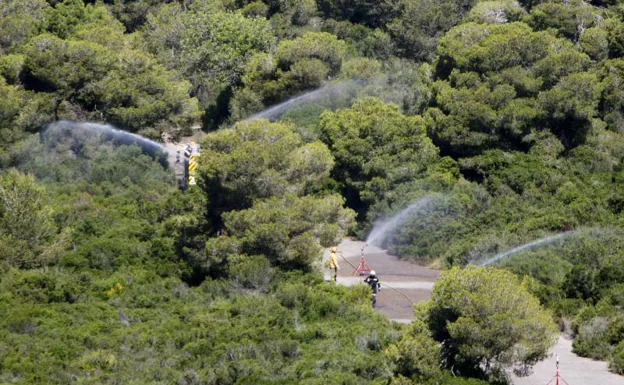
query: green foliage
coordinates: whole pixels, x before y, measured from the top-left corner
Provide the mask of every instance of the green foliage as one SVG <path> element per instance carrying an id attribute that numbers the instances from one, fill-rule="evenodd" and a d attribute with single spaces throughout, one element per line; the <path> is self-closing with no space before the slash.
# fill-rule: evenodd
<path id="1" fill-rule="evenodd" d="M 428 383 L 431 384 L 457 385 L 484 385 L 490 382 L 488 382 L 472 378 L 468 378 L 458 377 L 452 373 L 446 372 L 441 378 L 437 378 L 429 381 Z"/>
<path id="2" fill-rule="evenodd" d="M 398 187 L 393 194 L 398 198 L 385 200 L 397 211 L 424 195 L 434 195 L 431 191 L 442 191 L 446 195 L 435 199 L 431 207 L 406 221 L 404 226 L 396 231 L 392 238 L 393 250 L 401 255 L 408 255 L 416 258 L 444 256 L 451 263 L 463 263 L 498 253 L 554 232 L 564 231 L 569 228 L 591 223 L 607 225 L 618 222 L 611 207 L 611 164 L 618 156 L 589 152 L 586 156 L 566 160 L 553 158 L 548 152 L 553 150 L 556 157 L 562 147 L 555 141 L 552 149 L 542 148 L 532 150 L 530 154 L 510 153 L 499 151 L 487 152 L 482 156 L 461 161 L 461 172 L 482 183 L 472 183 L 462 180 L 457 184 L 450 174 L 441 179 L 442 175 L 432 169 L 430 179 L 420 180 Z M 591 178 L 575 176 L 580 167 L 584 168 L 593 161 L 597 171 Z M 580 154 L 579 150 L 587 151 L 598 144 L 589 144 L 575 149 L 575 154 Z M 596 180 L 603 180 L 604 190 L 596 185 Z M 500 229 L 506 229 L 508 236 L 500 237 Z M 450 179 L 451 185 L 437 182 Z M 455 245 L 458 249 L 448 248 L 449 244 Z M 375 210 L 385 209 L 381 204 Z"/>
<path id="3" fill-rule="evenodd" d="M 598 7 L 594 7 L 582 1 L 575 0 L 568 3 L 568 4 L 556 1 L 548 1 L 542 2 L 531 9 L 530 15 L 527 19 L 528 24 L 537 30 L 544 30 L 551 29 L 556 31 L 561 35 L 572 40 L 578 40 L 579 35 L 583 34 L 585 29 L 600 25 L 603 19 L 603 10 Z"/>
<path id="4" fill-rule="evenodd" d="M 269 260 L 261 256 L 256 257 L 243 257 L 240 261 L 236 261 L 232 258 L 228 267 L 228 275 L 236 286 L 247 289 L 266 290 L 270 282 L 274 278 Z"/>
<path id="5" fill-rule="evenodd" d="M 621 333 L 622 319 L 617 309 L 622 302 L 618 280 L 622 275 L 622 243 L 619 230 L 595 229 L 580 232 L 563 244 L 517 255 L 504 262 L 502 266 L 520 274 L 528 274 L 536 278 L 541 284 L 533 287 L 532 292 L 536 293 L 542 302 L 552 308 L 564 324 L 574 319 L 572 332 L 577 333 L 573 346 L 578 355 L 608 360 L 611 356 L 613 348 L 623 337 Z"/>
<path id="6" fill-rule="evenodd" d="M 326 285 L 318 275 L 285 274 L 271 266 L 307 268 L 318 255 L 320 248 L 341 239 L 353 217 L 339 196 L 287 196 L 257 201 L 249 210 L 228 213 L 229 230 L 246 251 L 267 250 L 274 245 L 268 238 L 261 242 L 262 228 L 285 225 L 289 232 L 283 254 L 279 246 L 265 257 L 227 254 L 227 265 L 219 279 L 207 279 L 200 285 L 191 288 L 180 278 L 192 278 L 181 259 L 194 243 L 202 222 L 194 222 L 206 201 L 200 189 L 191 189 L 184 193 L 175 191 L 169 173 L 137 147 L 111 147 L 97 138 L 49 129 L 42 143 L 24 142 L 24 153 L 14 150 L 11 161 L 39 177 L 47 185 L 44 190 L 33 178 L 11 171 L 2 175 L 0 194 L 1 236 L 31 238 L 36 248 L 32 258 L 18 263 L 26 248 L 16 251 L 3 245 L 0 266 L 0 313 L 10 315 L 0 320 L 0 381 L 26 381 L 30 383 L 62 384 L 73 381 L 102 384 L 134 381 L 138 378 L 150 378 L 157 382 L 202 381 L 271 383 L 277 378 L 283 383 L 316 382 L 320 364 L 323 381 L 341 377 L 352 383 L 377 383 L 390 377 L 381 351 L 397 338 L 397 331 L 370 308 L 366 287 L 346 288 Z M 287 178 L 293 187 L 300 183 L 303 190 L 318 183 L 313 173 L 326 176 L 332 163 L 315 163 L 323 153 L 330 162 L 326 148 L 318 142 L 304 146 L 288 126 L 264 123 L 256 127 L 273 128 L 264 137 L 269 139 L 279 132 L 292 139 Z M 55 250 L 60 258 L 44 258 Z M 253 216 L 266 220 L 260 224 Z"/>
<path id="7" fill-rule="evenodd" d="M 601 87 L 595 75 L 586 73 L 576 73 L 563 78 L 557 85 L 550 90 L 541 94 L 538 101 L 542 105 L 547 118 L 553 120 L 553 130 L 561 139 L 565 146 L 569 148 L 584 142 L 592 119 L 595 115 L 601 91 Z"/>
<path id="8" fill-rule="evenodd" d="M 281 383 L 310 382 L 320 376 L 326 380 L 343 377 L 353 383 L 377 383 L 390 377 L 384 369 L 381 350 L 395 339 L 396 333 L 388 323 L 369 309 L 366 291 L 327 285 L 313 278 L 309 284 L 279 284 L 274 292 L 264 295 L 228 291 L 228 297 L 213 298 L 210 293 L 219 283 L 207 282 L 198 288 L 188 288 L 174 279 L 158 280 L 145 270 L 126 270 L 123 274 L 107 279 L 92 276 L 80 284 L 84 293 L 76 303 L 25 303 L 16 297 L 7 302 L 5 297 L 0 305 L 3 312 L 12 306 L 11 314 L 0 321 L 3 337 L 0 343 L 3 361 L 0 378 L 27 379 L 31 383 L 67 383 L 71 377 L 81 382 L 106 384 L 142 378 L 152 378 L 158 382 L 172 382 L 192 378 L 202 381 L 270 383 L 279 378 Z M 111 298 L 93 296 L 100 287 L 104 292 L 120 282 L 124 290 Z M 305 302 L 287 302 L 286 297 L 294 290 L 300 291 Z M 314 374 L 318 364 L 322 366 L 321 374 Z M 342 322 L 350 322 L 351 328 L 344 328 Z M 65 371 L 54 370 L 64 364 Z M 156 360 L 164 365 L 153 365 Z"/>
<path id="9" fill-rule="evenodd" d="M 439 376 L 440 372 L 440 346 L 438 342 L 432 338 L 431 334 L 425 323 L 421 319 L 416 319 L 410 326 L 409 331 L 403 335 L 399 341 L 395 344 L 390 346 L 385 353 L 396 367 L 394 371 L 400 375 L 411 378 L 415 380 L 424 380 Z"/>
<path id="10" fill-rule="evenodd" d="M 21 123 L 28 114 L 27 107 L 28 101 L 27 94 L 15 86 L 7 84 L 4 78 L 0 77 L 0 133 L 3 139 L 0 145 L 0 155 L 9 146 L 21 139 L 26 135 L 23 131 L 24 127 Z"/>
<path id="11" fill-rule="evenodd" d="M 155 126 L 164 131 L 162 124 L 189 124 L 198 117 L 197 100 L 188 97 L 189 83 L 177 81 L 149 56 L 133 50 L 125 50 L 116 55 L 100 44 L 83 41 L 63 40 L 48 34 L 35 37 L 25 49 L 25 66 L 26 76 L 25 83 L 38 92 L 54 92 L 55 105 L 54 112 L 56 117 L 74 117 L 79 107 L 85 109 L 90 116 L 105 117 L 112 122 L 132 130 Z"/>
<path id="12" fill-rule="evenodd" d="M 622 372 L 623 245 L 621 231 L 624 206 L 623 140 L 624 15 L 620 1 L 539 1 L 403 0 L 399 1 L 287 0 L 162 1 L 150 0 L 7 1 L 0 3 L 0 285 L 0 353 L 0 383 L 270 383 L 483 384 L 481 380 L 455 377 L 447 370 L 498 382 L 502 367 L 531 364 L 544 355 L 553 325 L 528 293 L 532 293 L 578 336 L 573 347 L 578 354 L 608 360 L 614 371 Z M 576 230 L 558 241 L 519 252 L 499 264 L 523 279 L 491 270 L 452 270 L 437 284 L 431 304 L 418 308 L 417 322 L 402 330 L 372 312 L 365 287 L 346 288 L 323 284 L 319 276 L 301 273 L 315 269 L 321 248 L 338 242 L 353 224 L 353 207 L 360 213 L 358 234 L 423 197 L 430 202 L 381 243 L 398 256 L 449 266 L 476 262 L 527 242 L 567 230 Z M 136 147 L 119 146 L 78 133 L 46 133 L 37 140 L 28 135 L 57 119 L 106 121 L 154 137 L 186 134 L 202 115 L 205 128 L 218 129 L 288 98 L 326 85 L 312 102 L 297 105 L 281 116 L 290 123 L 258 121 L 215 132 L 203 142 L 200 187 L 176 192 L 171 171 Z"/>
<path id="13" fill-rule="evenodd" d="M 113 14 L 117 20 L 121 22 L 129 32 L 133 32 L 141 28 L 144 24 L 148 22 L 149 14 L 155 10 L 168 5 L 158 0 L 104 0 L 103 3 L 107 5 L 109 12 Z M 205 5 L 207 1 L 199 1 L 193 2 L 197 7 Z M 187 6 L 193 6 L 186 1 Z"/>
<path id="14" fill-rule="evenodd" d="M 46 134 L 47 141 L 43 143 L 27 142 L 22 153 L 12 154 L 21 170 L 33 174 L 48 185 L 48 194 L 54 196 L 54 213 L 50 220 L 63 229 L 54 244 L 44 244 L 47 252 L 44 256 L 57 255 L 53 261 L 71 269 L 95 268 L 111 272 L 124 266 L 143 264 L 153 266 L 154 270 L 164 275 L 179 274 L 184 268 L 179 265 L 172 239 L 166 234 L 160 234 L 156 224 L 162 215 L 165 194 L 173 188 L 172 176 L 149 156 L 143 154 L 139 148 L 124 146 L 112 149 L 92 138 L 88 140 L 76 134 L 68 139 L 64 134 L 51 128 Z M 47 229 L 43 225 L 38 227 L 40 231 Z"/>
<path id="15" fill-rule="evenodd" d="M 56 4 L 53 9 L 48 9 L 46 17 L 46 29 L 62 39 L 66 39 L 75 33 L 77 28 L 81 25 L 88 24 L 98 24 L 103 26 L 109 23 L 114 23 L 120 27 L 120 23 L 115 19 L 110 17 L 105 7 L 96 5 L 86 4 L 81 0 L 65 0 Z"/>
<path id="16" fill-rule="evenodd" d="M 298 134 L 294 132 L 293 127 L 284 123 L 270 123 L 265 120 L 257 120 L 249 123 L 241 122 L 231 129 L 221 130 L 207 135 L 202 144 L 202 164 L 200 172 L 203 179 L 202 185 L 211 200 L 211 218 L 217 221 L 220 213 L 234 209 L 249 208 L 254 199 L 284 196 L 288 193 L 299 195 L 322 186 L 333 164 L 333 160 L 327 148 L 319 142 L 304 144 Z"/>
<path id="17" fill-rule="evenodd" d="M 322 0 L 317 1 L 319 8 L 326 17 L 336 19 L 344 19 L 356 23 L 362 24 L 373 27 L 378 27 L 383 25 L 389 21 L 393 14 L 393 3 L 389 1 L 378 1 L 368 0 L 360 1 L 330 0 Z"/>
<path id="18" fill-rule="evenodd" d="M 165 4 L 158 8 L 146 14 L 146 22 L 141 31 L 143 39 L 146 45 L 146 49 L 157 57 L 160 63 L 169 69 L 174 69 L 181 64 L 181 60 L 180 53 L 182 49 L 182 44 L 188 29 L 188 22 L 186 21 L 189 17 L 184 11 L 180 4 L 174 2 Z"/>
<path id="19" fill-rule="evenodd" d="M 597 28 L 587 28 L 580 37 L 579 43 L 580 43 L 582 50 L 585 53 L 594 60 L 599 61 L 606 59 L 608 54 L 608 34 L 605 30 Z"/>
<path id="20" fill-rule="evenodd" d="M 159 163 L 158 154 L 154 154 L 155 158 L 144 153 L 141 148 L 135 145 L 114 147 L 110 139 L 78 126 L 65 126 L 60 125 L 49 127 L 37 137 L 31 137 L 13 148 L 12 160 L 21 171 L 34 175 L 41 182 L 54 184 L 55 190 L 69 192 L 85 190 L 90 193 L 100 194 L 107 198 L 111 193 L 122 192 L 134 186 L 141 188 L 148 188 L 160 194 L 168 190 L 173 183 L 172 175 Z"/>
<path id="21" fill-rule="evenodd" d="M 2 55 L 13 52 L 23 44 L 30 38 L 36 35 L 42 30 L 49 5 L 45 0 L 35 0 L 26 2 L 19 0 L 5 0 L 0 5 L 0 55 Z"/>
<path id="22" fill-rule="evenodd" d="M 620 20 L 616 18 L 610 18 L 605 24 L 605 28 L 608 34 L 609 57 L 613 58 L 620 57 L 624 54 L 624 23 Z"/>
<path id="23" fill-rule="evenodd" d="M 290 41 L 284 41 L 277 47 L 276 54 L 279 63 L 279 67 L 286 70 L 302 60 L 307 59 L 317 59 L 328 65 L 333 74 L 339 69 L 346 49 L 345 44 L 332 35 L 324 32 L 318 33 L 309 33 L 305 34 L 300 38 Z"/>
<path id="24" fill-rule="evenodd" d="M 573 351 L 580 356 L 598 359 L 609 357 L 611 348 L 605 336 L 608 319 L 605 317 L 595 317 L 582 325 L 579 329 L 579 333 L 576 337 L 573 344 Z"/>
<path id="25" fill-rule="evenodd" d="M 292 195 L 287 195 L 281 198 L 273 198 L 258 202 L 250 209 L 231 212 L 224 215 L 225 229 L 230 236 L 238 238 L 240 251 L 248 255 L 263 254 L 274 264 L 286 268 L 310 269 L 320 259 L 322 248 L 337 244 L 342 239 L 353 222 L 352 212 L 342 208 L 343 200 L 340 196 L 332 195 L 318 198 L 309 196 L 299 198 Z"/>
<path id="26" fill-rule="evenodd" d="M 175 127 L 191 125 L 199 116 L 197 101 L 193 98 L 188 98 L 189 83 L 175 81 L 173 77 L 156 64 L 152 62 L 149 56 L 128 51 L 127 55 L 120 55 L 117 67 L 106 76 L 99 84 L 95 85 L 97 91 L 87 96 L 89 104 L 93 104 L 94 110 L 98 105 L 105 110 L 104 115 L 108 120 L 120 126 L 135 129 L 155 126 L 163 132 L 169 124 Z"/>
<path id="27" fill-rule="evenodd" d="M 346 51 L 346 44 L 335 36 L 325 32 L 309 32 L 293 40 L 284 40 L 278 45 L 274 54 L 268 53 L 259 53 L 250 58 L 243 71 L 242 82 L 245 87 L 235 90 L 231 105 L 232 118 L 238 120 L 261 110 L 264 106 L 281 101 L 298 92 L 320 87 L 329 75 L 334 75 L 340 70 Z"/>
<path id="28" fill-rule="evenodd" d="M 147 22 L 141 31 L 148 48 L 169 70 L 174 71 L 190 81 L 192 85 L 192 95 L 198 98 L 203 109 L 212 106 L 209 112 L 215 124 L 223 118 L 224 112 L 219 110 L 228 105 L 231 87 L 239 83 L 247 61 L 257 52 L 265 52 L 274 47 L 276 41 L 267 21 L 261 17 L 247 16 L 240 12 L 223 12 L 216 2 L 206 6 L 197 6 L 187 9 L 176 3 L 166 4 L 147 16 Z"/>
<path id="29" fill-rule="evenodd" d="M 25 49 L 26 59 L 25 66 L 28 77 L 33 79 L 26 81 L 36 83 L 42 90 L 47 88 L 60 91 L 63 95 L 67 95 L 90 81 L 98 81 L 104 77 L 112 61 L 105 48 L 99 45 L 91 43 L 67 41 L 49 34 L 42 34 L 33 39 Z"/>
<path id="30" fill-rule="evenodd" d="M 400 54 L 404 57 L 427 61 L 433 58 L 438 40 L 448 30 L 460 22 L 462 17 L 476 2 L 471 0 L 447 0 L 443 1 L 429 0 L 402 0 L 397 3 L 397 15 L 388 26 L 389 32 L 397 44 Z"/>
<path id="31" fill-rule="evenodd" d="M 268 50 L 274 43 L 274 39 L 265 20 L 258 18 L 248 18 L 239 13 L 216 13 L 212 15 L 208 15 L 201 13 L 193 13 L 188 16 L 187 29 L 182 41 L 182 48 L 187 64 L 185 71 L 189 76 L 191 73 L 204 71 L 216 75 L 216 79 L 227 84 L 232 84 L 236 82 L 246 60 L 255 52 Z M 210 29 L 205 29 L 205 25 L 211 25 Z"/>
<path id="32" fill-rule="evenodd" d="M 326 146 L 319 142 L 304 144 L 291 125 L 280 123 L 270 123 L 262 119 L 247 123 L 239 123 L 231 129 L 223 130 L 208 135 L 202 142 L 201 186 L 210 200 L 207 215 L 214 232 L 223 230 L 228 235 L 209 240 L 203 253 L 193 258 L 193 264 L 205 271 L 213 270 L 227 261 L 229 255 L 264 255 L 272 264 L 287 269 L 310 269 L 318 260 L 322 246 L 326 247 L 339 241 L 351 226 L 353 219 L 352 211 L 342 209 L 343 199 L 335 195 L 314 196 L 308 195 L 321 189 L 328 178 L 333 160 Z"/>
<path id="33" fill-rule="evenodd" d="M 607 289 L 603 290 L 600 294 L 601 299 L 593 306 L 587 306 L 581 309 L 576 316 L 574 324 L 576 335 L 573 345 L 574 352 L 585 357 L 607 360 L 612 359 L 612 364 L 618 360 L 618 353 L 617 346 L 624 338 L 624 321 L 620 309 L 624 299 L 621 294 L 622 284 L 613 284 Z M 610 262 L 602 271 L 615 270 L 623 264 L 620 256 L 612 266 Z M 593 281 L 601 282 L 597 278 Z"/>
<path id="34" fill-rule="evenodd" d="M 13 55 L 9 54 L 9 55 L 0 56 L 0 75 L 10 84 L 14 85 L 19 84 L 19 78 L 23 70 L 24 58 L 22 55 Z"/>
<path id="35" fill-rule="evenodd" d="M 602 112 L 605 122 L 615 131 L 620 133 L 624 132 L 624 114 L 623 110 L 624 106 L 622 103 L 623 98 L 622 89 L 620 86 L 622 79 L 624 79 L 624 60 L 620 59 L 606 60 L 601 69 L 601 74 L 602 84 L 604 85 L 602 103 Z"/>
<path id="36" fill-rule="evenodd" d="M 493 25 L 469 23 L 463 24 L 452 29 L 440 41 L 438 52 L 444 57 L 448 57 L 452 64 L 459 69 L 480 72 L 496 71 L 518 65 L 528 66 L 549 55 L 549 50 L 556 48 L 569 52 L 573 50 L 571 43 L 564 40 L 559 40 L 546 33 L 533 31 L 528 25 L 518 22 L 505 24 Z"/>
<path id="37" fill-rule="evenodd" d="M 620 342 L 614 349 L 612 358 L 610 362 L 610 369 L 614 372 L 618 374 L 624 374 L 624 342 Z"/>
<path id="38" fill-rule="evenodd" d="M 330 33 L 347 42 L 358 55 L 362 55 L 368 57 L 387 59 L 392 57 L 395 52 L 395 44 L 390 35 L 382 29 L 373 29 L 367 28 L 360 24 L 356 24 L 345 21 L 340 21 L 329 19 L 322 24 L 322 31 Z"/>
<path id="39" fill-rule="evenodd" d="M 44 266 L 54 262 L 56 257 L 54 248 L 50 244 L 53 239 L 56 230 L 52 219 L 52 212 L 45 202 L 45 190 L 36 184 L 33 177 L 21 174 L 14 169 L 0 176 L 0 259 L 10 265 L 21 268 L 30 268 Z"/>
<path id="40" fill-rule="evenodd" d="M 466 22 L 470 22 L 496 24 L 519 21 L 526 15 L 526 11 L 516 2 L 506 0 L 502 1 L 479 1 L 462 20 Z"/>
<path id="41" fill-rule="evenodd" d="M 336 159 L 336 164 L 332 172 L 332 176 L 344 184 L 343 194 L 347 199 L 347 204 L 356 210 L 363 218 L 370 206 L 382 198 L 399 183 L 410 181 L 423 174 L 429 164 L 437 159 L 436 149 L 426 136 L 423 120 L 418 117 L 409 117 L 401 114 L 396 106 L 383 103 L 380 99 L 366 98 L 357 102 L 349 109 L 327 112 L 321 116 L 321 138 L 328 145 Z"/>
<path id="42" fill-rule="evenodd" d="M 518 366 L 531 366 L 546 355 L 549 348 L 555 343 L 556 329 L 549 312 L 543 311 L 537 299 L 528 293 L 513 274 L 505 271 L 485 268 L 468 267 L 462 270 L 455 268 L 443 273 L 434 286 L 426 320 L 435 340 L 441 343 L 445 366 L 465 375 L 473 376 L 501 374 L 504 368 Z"/>
<path id="43" fill-rule="evenodd" d="M 501 24 L 484 24 L 466 23 L 451 29 L 440 41 L 438 48 L 441 57 L 438 67 L 440 80 L 434 84 L 436 106 L 427 112 L 429 129 L 436 144 L 441 147 L 442 153 L 458 156 L 480 153 L 484 149 L 494 147 L 526 151 L 529 134 L 537 127 L 546 127 L 560 139 L 567 149 L 585 143 L 592 118 L 596 116 L 602 88 L 594 74 L 582 72 L 591 64 L 589 56 L 577 51 L 570 42 L 545 32 L 535 32 L 526 24 L 519 22 Z M 587 40 L 587 52 L 594 57 L 603 55 L 590 48 L 591 42 Z M 594 33 L 588 28 L 587 39 Z"/>

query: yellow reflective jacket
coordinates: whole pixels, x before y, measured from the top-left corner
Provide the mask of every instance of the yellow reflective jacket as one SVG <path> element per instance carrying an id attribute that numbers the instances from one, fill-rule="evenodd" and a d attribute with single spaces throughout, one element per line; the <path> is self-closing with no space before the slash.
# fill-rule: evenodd
<path id="1" fill-rule="evenodd" d="M 330 255 L 328 263 L 328 266 L 330 269 L 339 268 L 338 262 L 337 260 L 337 256 L 335 252 L 331 252 Z"/>

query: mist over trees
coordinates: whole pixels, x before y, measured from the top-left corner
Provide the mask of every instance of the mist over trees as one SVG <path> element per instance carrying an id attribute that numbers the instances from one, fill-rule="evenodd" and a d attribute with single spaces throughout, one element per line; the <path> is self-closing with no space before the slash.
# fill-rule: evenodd
<path id="1" fill-rule="evenodd" d="M 624 233 L 624 5 L 623 1 L 335 0 L 99 0 L 3 0 L 0 5 L 0 315 L 0 377 L 0 383 L 49 384 L 109 384 L 139 382 L 170 384 L 504 384 L 511 369 L 526 370 L 546 353 L 558 328 L 575 336 L 574 352 L 585 357 L 608 360 L 612 371 L 624 374 Z M 370 309 L 367 288 L 327 285 L 319 274 L 322 250 L 348 235 L 365 238 L 375 222 L 390 217 L 425 195 L 434 203 L 412 216 L 380 245 L 401 257 L 447 269 L 434 287 L 432 299 L 415 307 L 415 321 L 407 327 L 392 323 Z M 81 131 L 40 134 L 46 124 L 59 120 L 106 122 L 157 141 L 203 131 L 198 186 L 180 192 L 162 158 Z M 568 231 L 564 241 L 526 250 L 489 268 L 462 267 L 533 240 Z M 291 108 L 275 120 L 242 121 L 268 107 L 319 88 L 319 97 Z"/>

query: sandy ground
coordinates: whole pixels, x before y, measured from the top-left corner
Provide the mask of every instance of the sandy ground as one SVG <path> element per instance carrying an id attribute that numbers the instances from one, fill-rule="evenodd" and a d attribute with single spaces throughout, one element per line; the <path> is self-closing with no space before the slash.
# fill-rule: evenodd
<path id="1" fill-rule="evenodd" d="M 429 299 L 434 282 L 439 275 L 439 271 L 407 262 L 390 255 L 376 246 L 369 245 L 364 248 L 365 261 L 377 274 L 382 284 L 382 289 L 378 297 L 377 309 L 393 321 L 403 323 L 410 323 L 413 319 L 412 304 Z M 531 376 L 521 378 L 513 377 L 514 385 L 546 385 L 555 376 L 556 368 L 556 354 L 560 357 L 560 376 L 567 382 L 560 381 L 560 385 L 624 385 L 624 376 L 618 376 L 608 371 L 606 362 L 592 360 L 579 357 L 572 353 L 572 342 L 561 336 L 553 349 L 550 357 L 534 366 Z M 358 266 L 360 261 L 363 242 L 346 239 L 337 247 L 343 256 L 354 266 Z M 343 259 L 339 257 L 340 268 L 337 281 L 340 284 L 350 286 L 363 281 L 365 276 L 353 275 L 354 269 Z M 325 268 L 325 277 L 329 281 L 329 273 Z M 329 251 L 325 250 L 325 258 L 329 257 Z M 405 296 L 410 297 L 408 301 Z"/>
<path id="2" fill-rule="evenodd" d="M 572 341 L 560 335 L 558 342 L 551 351 L 551 356 L 547 359 L 536 364 L 533 369 L 533 374 L 527 377 L 519 378 L 514 376 L 514 385 L 545 385 L 552 380 L 556 372 L 556 356 L 559 356 L 560 377 L 566 382 L 560 380 L 559 384 L 563 385 L 566 383 L 570 385 L 624 385 L 624 376 L 619 376 L 608 371 L 608 366 L 606 362 L 593 360 L 579 357 L 572 353 Z M 554 385 L 555 381 L 551 382 Z"/>
<path id="3" fill-rule="evenodd" d="M 440 275 L 438 271 L 404 261 L 388 254 L 383 250 L 375 246 L 369 245 L 364 248 L 365 261 L 371 269 L 376 271 L 382 285 L 380 294 L 378 296 L 377 309 L 383 313 L 389 318 L 398 322 L 409 323 L 413 318 L 412 305 L 411 301 L 415 303 L 429 299 L 434 280 Z M 338 247 L 339 252 L 354 266 L 359 266 L 363 242 L 346 239 Z M 343 259 L 338 257 L 340 268 L 337 280 L 339 284 L 350 286 L 362 282 L 366 276 L 360 276 L 354 273 L 354 268 Z M 325 258 L 328 258 L 329 253 L 326 249 Z M 326 279 L 329 279 L 329 274 L 326 269 Z"/>

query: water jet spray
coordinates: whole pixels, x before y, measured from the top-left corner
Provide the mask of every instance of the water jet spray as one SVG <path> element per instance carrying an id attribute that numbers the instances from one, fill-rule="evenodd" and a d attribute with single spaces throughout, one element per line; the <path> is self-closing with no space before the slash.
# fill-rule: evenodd
<path id="1" fill-rule="evenodd" d="M 328 84 L 324 86 L 287 100 L 283 102 L 251 116 L 242 121 L 248 122 L 259 119 L 275 120 L 282 116 L 286 111 L 293 107 L 320 99 L 327 96 L 332 96 L 347 89 L 351 86 L 357 86 L 361 85 L 362 81 L 349 80 L 341 82 Z"/>
<path id="2" fill-rule="evenodd" d="M 406 220 L 416 212 L 428 207 L 433 201 L 433 197 L 426 196 L 421 198 L 389 219 L 384 221 L 377 222 L 368 236 L 366 240 L 366 244 L 373 244 L 379 246 L 385 240 L 389 233 L 393 232 L 395 230 Z"/>
<path id="3" fill-rule="evenodd" d="M 576 231 L 567 231 L 562 233 L 536 240 L 514 248 L 504 252 L 498 254 L 476 265 L 481 267 L 490 265 L 499 261 L 511 255 L 533 248 L 544 244 L 548 244 L 560 239 L 562 239 L 572 235 L 576 233 Z M 472 261 L 471 264 L 475 264 Z"/>

